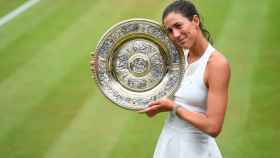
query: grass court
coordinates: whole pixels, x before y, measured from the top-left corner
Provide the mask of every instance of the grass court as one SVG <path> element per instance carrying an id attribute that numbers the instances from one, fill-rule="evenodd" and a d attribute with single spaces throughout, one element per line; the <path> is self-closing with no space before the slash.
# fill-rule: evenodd
<path id="1" fill-rule="evenodd" d="M 120 108 L 114 105 L 103 96 L 92 79 L 89 67 L 90 53 L 94 49 L 103 33 L 114 24 L 126 19 L 138 17 L 153 19 L 160 22 L 163 9 L 171 0 L 79 0 L 42 0 L 31 8 L 0 28 L 0 158 L 130 158 L 150 158 L 164 122 L 166 114 L 161 114 L 153 119 Z M 276 0 L 236 0 L 232 1 L 218 0 L 207 1 L 195 0 L 204 22 L 211 33 L 214 40 L 214 46 L 226 56 L 231 64 L 232 74 L 230 90 L 230 98 L 223 130 L 217 141 L 225 158 L 277 158 L 280 154 L 279 146 L 280 140 L 280 121 L 279 112 L 280 86 L 279 81 L 280 55 L 279 51 L 280 35 L 279 27 L 280 1 Z M 4 16 L 25 2 L 27 0 L 0 0 L 0 17 Z"/>

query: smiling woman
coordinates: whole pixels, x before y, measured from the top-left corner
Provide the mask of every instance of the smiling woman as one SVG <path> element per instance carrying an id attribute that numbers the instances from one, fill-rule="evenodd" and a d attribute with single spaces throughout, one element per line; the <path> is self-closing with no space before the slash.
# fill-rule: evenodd
<path id="1" fill-rule="evenodd" d="M 179 88 L 175 94 L 174 100 L 164 98 L 150 103 L 149 107 L 139 112 L 146 113 L 150 118 L 161 112 L 170 112 L 169 116 L 166 121 L 164 128 L 159 138 L 154 154 L 154 158 L 182 158 L 187 156 L 193 158 L 221 158 L 222 156 L 216 143 L 214 137 L 217 137 L 221 131 L 226 110 L 228 95 L 228 91 L 230 75 L 230 68 L 228 62 L 225 57 L 210 44 L 210 33 L 204 29 L 200 21 L 200 17 L 194 5 L 189 1 L 180 0 L 172 3 L 164 10 L 162 21 L 171 40 L 184 50 L 186 65 L 185 75 Z"/>

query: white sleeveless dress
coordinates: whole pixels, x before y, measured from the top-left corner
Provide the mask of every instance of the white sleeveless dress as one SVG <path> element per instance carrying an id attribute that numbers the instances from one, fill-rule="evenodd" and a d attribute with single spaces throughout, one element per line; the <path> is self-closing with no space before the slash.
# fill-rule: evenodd
<path id="1" fill-rule="evenodd" d="M 170 113 L 169 114 L 165 122 L 164 127 L 157 143 L 153 158 L 222 158 L 222 156 L 214 138 L 208 135 L 200 130 L 196 128 L 188 122 L 181 119 L 177 116 Z M 182 81 L 180 87 L 175 94 L 174 98 L 175 102 L 190 111 L 196 112 L 205 113 L 207 109 L 206 103 L 207 99 L 208 91 L 203 79 L 205 68 L 207 64 L 209 57 L 214 50 L 214 48 L 209 44 L 206 50 L 201 57 L 192 64 L 188 64 L 187 59 L 188 54 L 188 50 L 184 50 L 186 65 L 186 70 Z"/>

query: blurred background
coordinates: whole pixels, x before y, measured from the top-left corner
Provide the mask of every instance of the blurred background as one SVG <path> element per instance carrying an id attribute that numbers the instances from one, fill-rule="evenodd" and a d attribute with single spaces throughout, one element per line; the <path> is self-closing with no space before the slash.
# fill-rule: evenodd
<path id="1" fill-rule="evenodd" d="M 161 13 L 170 0 L 48 0 L 41 0 L 4 24 L 0 25 L 0 158 L 7 158 L 105 158 L 151 158 L 166 115 L 163 113 L 152 119 L 134 112 L 124 110 L 114 105 L 102 95 L 91 76 L 89 65 L 90 59 L 90 54 L 95 48 L 103 33 L 113 25 L 123 20 L 136 17 L 147 18 L 161 22 Z M 227 57 L 231 64 L 232 74 L 230 90 L 230 98 L 223 131 L 216 140 L 225 158 L 274 158 L 280 156 L 280 121 L 279 112 L 280 86 L 279 81 L 280 55 L 279 51 L 280 37 L 279 25 L 280 1 L 276 0 L 236 0 L 232 1 L 224 0 L 194 0 L 203 18 L 204 23 L 212 35 L 215 47 Z M 19 7 L 26 4 L 29 0 L 0 0 L 0 21 Z"/>

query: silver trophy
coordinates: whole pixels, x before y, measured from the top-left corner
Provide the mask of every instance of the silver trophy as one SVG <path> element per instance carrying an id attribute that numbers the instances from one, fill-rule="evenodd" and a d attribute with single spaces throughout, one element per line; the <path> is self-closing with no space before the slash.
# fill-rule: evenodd
<path id="1" fill-rule="evenodd" d="M 169 38 L 160 24 L 154 21 L 146 19 L 131 19 L 119 23 L 110 28 L 103 36 L 99 42 L 96 49 L 92 54 L 91 63 L 91 70 L 98 86 L 104 95 L 115 104 L 126 109 L 133 110 L 139 110 L 145 108 L 150 102 L 165 97 L 171 97 L 177 89 L 181 81 L 184 71 L 184 56 L 182 50 L 175 46 Z"/>

